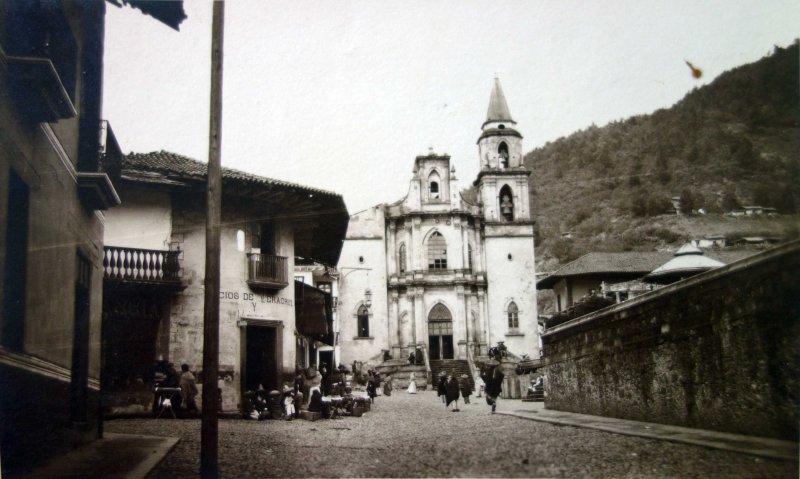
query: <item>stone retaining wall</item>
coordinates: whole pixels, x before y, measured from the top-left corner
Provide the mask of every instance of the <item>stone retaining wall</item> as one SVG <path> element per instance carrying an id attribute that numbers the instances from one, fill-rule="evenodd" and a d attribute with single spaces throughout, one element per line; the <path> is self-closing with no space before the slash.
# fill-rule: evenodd
<path id="1" fill-rule="evenodd" d="M 573 320 L 548 330 L 543 337 L 547 379 L 546 408 L 794 440 L 798 438 L 798 397 L 800 390 L 800 242 L 794 242 L 715 270 L 682 281 L 640 297 Z"/>

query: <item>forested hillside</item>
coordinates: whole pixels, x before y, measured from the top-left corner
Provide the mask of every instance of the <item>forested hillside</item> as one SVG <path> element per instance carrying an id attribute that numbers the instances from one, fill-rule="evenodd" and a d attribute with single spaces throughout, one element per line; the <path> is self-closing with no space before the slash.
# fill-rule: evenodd
<path id="1" fill-rule="evenodd" d="M 755 63 L 738 67 L 719 76 L 709 85 L 693 90 L 672 107 L 598 127 L 592 126 L 530 152 L 525 158 L 526 167 L 531 169 L 531 200 L 537 223 L 537 261 L 545 271 L 589 251 L 647 250 L 672 248 L 691 238 L 710 234 L 779 236 L 785 239 L 797 237 L 800 202 L 800 114 L 798 42 L 787 48 L 776 47 L 772 54 Z M 774 217 L 743 218 L 724 215 L 747 204 L 775 208 L 780 214 Z M 680 196 L 682 214 L 677 216 L 670 200 Z"/>

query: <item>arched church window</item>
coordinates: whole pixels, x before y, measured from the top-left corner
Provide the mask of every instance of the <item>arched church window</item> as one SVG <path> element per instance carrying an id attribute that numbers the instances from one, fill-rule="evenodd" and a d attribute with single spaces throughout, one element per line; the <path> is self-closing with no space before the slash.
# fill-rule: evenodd
<path id="1" fill-rule="evenodd" d="M 404 273 L 406 270 L 406 248 L 404 243 L 402 243 L 399 248 L 398 257 L 398 268 L 400 273 Z"/>
<path id="2" fill-rule="evenodd" d="M 508 322 L 508 328 L 514 330 L 519 328 L 519 320 L 518 315 L 519 311 L 516 303 L 512 301 L 508 306 L 507 310 Z"/>
<path id="3" fill-rule="evenodd" d="M 507 221 L 513 221 L 514 215 L 513 193 L 511 189 L 508 185 L 504 185 L 501 189 L 499 194 L 500 206 L 500 211 L 503 218 Z"/>
<path id="4" fill-rule="evenodd" d="M 361 305 L 358 310 L 357 317 L 358 337 L 369 337 L 369 311 L 366 305 Z"/>
<path id="5" fill-rule="evenodd" d="M 427 248 L 428 258 L 428 268 L 432 270 L 443 269 L 447 269 L 447 246 L 445 238 L 437 231 L 431 234 L 428 240 Z"/>
<path id="6" fill-rule="evenodd" d="M 440 199 L 440 194 L 439 175 L 435 171 L 430 174 L 428 179 L 429 189 L 429 199 Z"/>
<path id="7" fill-rule="evenodd" d="M 505 142 L 501 142 L 498 148 L 499 167 L 504 169 L 509 167 L 509 156 L 508 147 Z"/>

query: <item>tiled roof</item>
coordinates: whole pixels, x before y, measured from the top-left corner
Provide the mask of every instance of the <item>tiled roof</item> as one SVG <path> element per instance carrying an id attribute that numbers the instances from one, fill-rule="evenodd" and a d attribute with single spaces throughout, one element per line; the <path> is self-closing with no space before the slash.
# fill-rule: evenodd
<path id="1" fill-rule="evenodd" d="M 123 170 L 134 170 L 165 173 L 173 177 L 192 179 L 205 179 L 207 172 L 207 164 L 178 154 L 162 150 L 157 152 L 139 153 L 131 153 L 125 156 L 122 165 Z M 305 190 L 322 194 L 341 196 L 336 193 L 280 180 L 260 176 L 230 168 L 222 167 L 222 179 L 231 179 L 266 185 L 276 185 Z"/>
<path id="2" fill-rule="evenodd" d="M 349 218 L 343 198 L 339 194 L 293 183 L 260 176 L 229 168 L 222 167 L 222 196 L 240 198 L 257 203 L 265 215 L 282 218 L 294 222 L 294 239 L 295 255 L 307 257 L 334 266 L 338 261 Z M 147 188 L 152 187 L 177 189 L 204 196 L 208 165 L 184 156 L 162 150 L 148 153 L 132 153 L 123 157 L 119 180 Z"/>
<path id="3" fill-rule="evenodd" d="M 537 282 L 537 289 L 549 289 L 559 280 L 566 277 L 590 275 L 611 274 L 619 274 L 644 275 L 671 259 L 674 254 L 667 252 L 623 252 L 619 253 L 591 252 L 567 264 L 549 276 Z"/>

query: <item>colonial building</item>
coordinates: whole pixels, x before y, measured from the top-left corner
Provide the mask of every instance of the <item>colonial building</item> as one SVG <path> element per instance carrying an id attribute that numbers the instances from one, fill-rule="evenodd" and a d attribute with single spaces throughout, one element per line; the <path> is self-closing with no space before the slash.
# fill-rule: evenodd
<path id="1" fill-rule="evenodd" d="M 0 476 L 17 477 L 21 469 L 100 437 L 101 315 L 104 211 L 120 203 L 109 176 L 100 166 L 101 154 L 110 157 L 119 152 L 108 124 L 101 121 L 105 3 L 65 0 L 0 2 L 0 202 L 0 290 L 2 297 L 0 316 Z M 153 7 L 150 2 L 127 1 L 176 29 L 185 16 L 181 1 Z"/>
<path id="2" fill-rule="evenodd" d="M 224 410 L 235 410 L 241 406 L 242 394 L 261 385 L 270 390 L 293 378 L 296 366 L 307 366 L 318 357 L 314 352 L 322 344 L 333 345 L 330 293 L 294 280 L 295 256 L 335 265 L 340 253 L 348 216 L 342 198 L 337 194 L 224 168 L 222 178 L 219 386 Z M 202 366 L 204 304 L 206 195 L 206 164 L 170 152 L 158 152 L 127 155 L 120 168 L 119 194 L 123 204 L 107 216 L 105 243 L 104 352 L 108 389 L 116 401 L 121 397 L 146 397 L 152 393 L 151 368 L 159 355 L 178 367 L 185 362 L 197 373 Z"/>
<path id="3" fill-rule="evenodd" d="M 424 355 L 427 363 L 435 365 L 437 360 L 460 359 L 472 364 L 475 359 L 486 356 L 489 347 L 503 341 L 511 354 L 539 356 L 538 344 L 532 213 L 529 204 L 528 176 L 532 173 L 523 166 L 522 138 L 509 112 L 500 84 L 495 80 L 487 116 L 477 142 L 481 169 L 471 195 L 464 195 L 449 156 L 430 153 L 415 159 L 407 196 L 395 203 L 378 205 L 351 216 L 339 266 L 340 279 L 341 353 L 343 362 L 361 361 L 375 363 L 391 358 L 400 361 L 419 349 Z"/>

